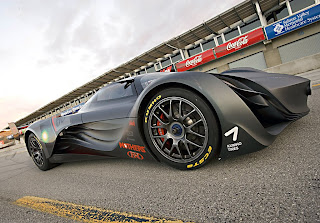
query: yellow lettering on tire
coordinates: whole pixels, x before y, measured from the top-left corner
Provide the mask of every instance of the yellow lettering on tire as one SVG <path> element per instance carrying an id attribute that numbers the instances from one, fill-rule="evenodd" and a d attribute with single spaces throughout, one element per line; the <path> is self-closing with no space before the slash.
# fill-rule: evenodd
<path id="1" fill-rule="evenodd" d="M 145 114 L 145 123 L 147 123 L 148 117 L 150 110 L 153 106 L 161 97 L 161 95 L 158 95 L 149 105 L 147 110 Z"/>
<path id="2" fill-rule="evenodd" d="M 34 137 L 39 144 L 40 148 L 41 149 L 42 149 L 42 145 L 37 137 L 36 136 Z"/>
<path id="3" fill-rule="evenodd" d="M 202 164 L 202 162 L 203 164 L 205 160 L 207 160 L 212 150 L 212 148 L 213 147 L 209 146 L 206 154 L 197 162 L 193 164 L 188 164 L 187 167 L 189 169 L 197 166 Z"/>

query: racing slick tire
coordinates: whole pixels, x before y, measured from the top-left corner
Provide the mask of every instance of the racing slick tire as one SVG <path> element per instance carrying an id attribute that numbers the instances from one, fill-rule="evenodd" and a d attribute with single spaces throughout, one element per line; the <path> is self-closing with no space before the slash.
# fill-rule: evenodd
<path id="1" fill-rule="evenodd" d="M 31 133 L 28 138 L 27 144 L 28 151 L 34 162 L 39 169 L 45 171 L 50 169 L 56 166 L 56 164 L 51 163 L 45 156 L 42 146 L 38 138 L 32 133 Z"/>
<path id="2" fill-rule="evenodd" d="M 210 107 L 199 95 L 192 91 L 182 88 L 168 88 L 158 93 L 152 97 L 144 111 L 143 126 L 144 135 L 151 150 L 160 161 L 178 169 L 187 170 L 195 169 L 203 166 L 219 152 L 220 136 L 221 138 L 219 123 L 215 114 Z"/>

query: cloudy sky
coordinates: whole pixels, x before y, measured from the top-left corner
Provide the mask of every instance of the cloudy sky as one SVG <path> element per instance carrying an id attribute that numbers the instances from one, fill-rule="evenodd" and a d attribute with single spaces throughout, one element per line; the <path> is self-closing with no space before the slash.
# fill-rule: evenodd
<path id="1" fill-rule="evenodd" d="M 0 5 L 0 73 L 0 129 L 6 127 L 8 122 L 17 121 L 39 108 L 89 81 L 107 71 L 133 58 L 157 45 L 182 33 L 236 5 L 243 1 L 237 0 L 214 1 L 210 0 L 162 0 L 158 1 L 142 0 L 85 0 L 69 1 L 61 0 L 1 0 Z"/>

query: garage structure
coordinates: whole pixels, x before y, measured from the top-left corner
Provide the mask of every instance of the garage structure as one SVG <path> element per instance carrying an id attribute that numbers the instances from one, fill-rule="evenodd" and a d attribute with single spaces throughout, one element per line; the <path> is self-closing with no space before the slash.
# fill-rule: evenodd
<path id="1" fill-rule="evenodd" d="M 89 99 L 94 93 L 107 84 L 129 77 L 146 73 L 157 72 L 183 71 L 188 70 L 219 73 L 232 68 L 241 67 L 251 67 L 272 72 L 289 73 L 293 74 L 310 70 L 320 68 L 320 0 L 246 0 L 239 4 L 188 31 L 165 42 L 121 65 L 104 73 L 100 76 L 39 109 L 16 122 L 17 126 L 29 125 L 38 120 L 45 119 L 49 117 L 73 112 L 72 108 L 78 107 Z M 306 63 L 310 66 L 299 66 Z"/>

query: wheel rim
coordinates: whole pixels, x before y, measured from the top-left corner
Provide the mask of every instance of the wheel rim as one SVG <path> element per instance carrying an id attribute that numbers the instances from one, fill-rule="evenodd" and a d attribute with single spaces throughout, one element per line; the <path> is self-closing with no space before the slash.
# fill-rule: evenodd
<path id="1" fill-rule="evenodd" d="M 31 137 L 29 141 L 29 146 L 31 155 L 34 161 L 37 165 L 42 166 L 44 162 L 44 159 L 42 150 L 40 145 L 38 141 L 38 140 L 33 137 Z"/>
<path id="2" fill-rule="evenodd" d="M 182 163 L 186 163 L 196 159 L 203 153 L 208 141 L 208 128 L 206 120 L 200 109 L 187 99 L 179 97 L 168 97 L 163 99 L 156 104 L 151 111 L 148 122 L 148 131 L 153 144 L 156 148 L 163 156 L 172 161 Z"/>

